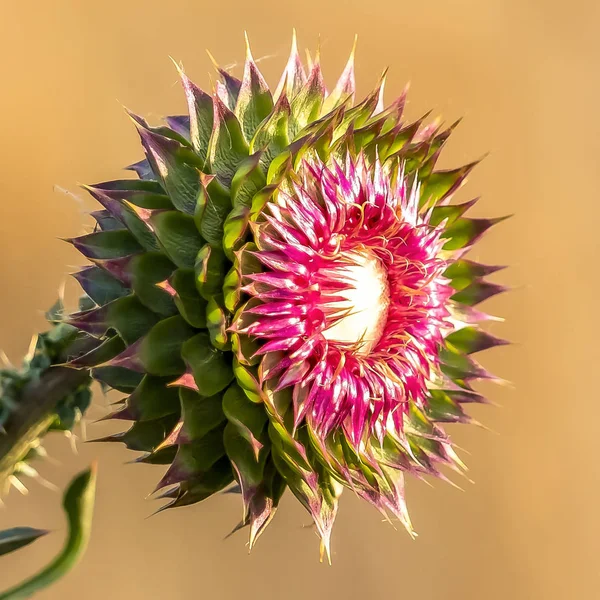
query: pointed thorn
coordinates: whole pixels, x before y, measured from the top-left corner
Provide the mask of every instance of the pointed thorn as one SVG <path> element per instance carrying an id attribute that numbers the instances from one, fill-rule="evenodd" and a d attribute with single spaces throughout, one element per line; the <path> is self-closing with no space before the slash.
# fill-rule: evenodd
<path id="1" fill-rule="evenodd" d="M 173 387 L 178 386 L 187 388 L 198 392 L 199 390 L 197 385 L 191 372 L 186 372 L 180 377 L 174 381 L 168 384 L 167 387 Z"/>
<path id="2" fill-rule="evenodd" d="M 249 61 L 254 61 L 251 51 L 249 39 L 247 31 L 244 31 L 245 44 L 246 60 Z"/>

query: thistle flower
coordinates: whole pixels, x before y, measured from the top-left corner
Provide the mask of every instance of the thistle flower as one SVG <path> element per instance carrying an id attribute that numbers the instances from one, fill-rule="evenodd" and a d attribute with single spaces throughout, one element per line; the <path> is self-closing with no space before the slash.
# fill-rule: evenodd
<path id="1" fill-rule="evenodd" d="M 437 158 L 453 127 L 403 122 L 404 95 L 387 106 L 383 102 L 383 78 L 373 93 L 354 104 L 353 52 L 334 90 L 327 93 L 318 59 L 305 71 L 293 42 L 291 55 L 276 91 L 271 93 L 248 50 L 242 81 L 220 68 L 221 79 L 210 96 L 194 85 L 180 69 L 190 115 L 167 118 L 165 126 L 154 127 L 132 114 L 147 158 L 131 167 L 140 178 L 112 181 L 86 187 L 104 208 L 94 214 L 99 227 L 92 233 L 69 241 L 93 263 L 75 275 L 94 307 L 71 316 L 67 322 L 97 341 L 93 350 L 70 361 L 72 368 L 90 369 L 94 379 L 129 395 L 109 418 L 133 420 L 130 430 L 107 438 L 145 452 L 140 462 L 170 465 L 157 487 L 172 508 L 198 502 L 237 481 L 243 505 L 242 526 L 249 526 L 251 547 L 272 518 L 287 487 L 311 514 L 327 555 L 341 491 L 346 487 L 412 530 L 404 499 L 404 474 L 443 476 L 440 467 L 463 468 L 441 423 L 470 421 L 462 405 L 483 400 L 471 387 L 472 380 L 492 377 L 469 355 L 503 342 L 478 329 L 487 316 L 472 307 L 503 288 L 482 279 L 496 269 L 463 258 L 477 240 L 497 219 L 470 219 L 463 215 L 475 203 L 449 204 L 475 163 L 453 170 L 435 170 Z"/>

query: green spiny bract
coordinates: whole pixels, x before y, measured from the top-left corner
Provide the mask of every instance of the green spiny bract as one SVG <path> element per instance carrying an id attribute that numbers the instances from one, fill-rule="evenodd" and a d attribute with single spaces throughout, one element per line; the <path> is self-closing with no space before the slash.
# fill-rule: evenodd
<path id="1" fill-rule="evenodd" d="M 64 317 L 62 303 L 59 299 L 46 315 L 53 327 L 33 338 L 27 355 L 20 370 L 7 366 L 0 371 L 0 497 L 8 492 L 11 485 L 24 492 L 25 488 L 21 476 L 39 477 L 31 463 L 35 458 L 44 457 L 46 453 L 42 443 L 44 437 L 51 431 L 71 432 L 91 403 L 91 379 L 84 371 L 79 375 L 74 373 L 63 382 L 56 378 L 54 382 L 54 390 L 44 389 L 44 398 L 30 402 L 38 387 L 44 387 L 44 379 L 55 366 L 69 360 L 84 348 L 89 347 L 88 342 L 77 328 L 61 322 Z M 84 296 L 80 305 L 81 309 L 89 309 L 93 304 Z"/>
<path id="2" fill-rule="evenodd" d="M 472 202 L 454 206 L 448 202 L 476 163 L 444 172 L 434 167 L 452 128 L 402 121 L 404 95 L 385 107 L 382 80 L 372 94 L 355 104 L 353 55 L 331 94 L 326 91 L 318 60 L 305 72 L 294 45 L 279 88 L 272 94 L 248 51 L 242 81 L 219 68 L 221 79 L 212 95 L 201 91 L 180 71 L 190 115 L 166 118 L 166 125 L 154 127 L 132 114 L 147 158 L 131 166 L 139 178 L 104 182 L 86 188 L 102 206 L 94 233 L 69 240 L 92 264 L 75 275 L 95 307 L 72 315 L 67 322 L 99 341 L 94 350 L 71 361 L 71 367 L 91 370 L 92 377 L 128 396 L 110 417 L 134 422 L 128 431 L 106 438 L 143 453 L 139 462 L 170 465 L 157 486 L 171 508 L 196 503 L 238 482 L 243 505 L 242 526 L 249 525 L 251 547 L 273 516 L 283 493 L 288 487 L 312 515 L 326 553 L 341 491 L 346 486 L 411 529 L 403 496 L 403 473 L 441 476 L 439 466 L 462 468 L 441 423 L 471 421 L 462 405 L 483 400 L 470 386 L 473 379 L 491 377 L 469 354 L 502 342 L 477 329 L 485 315 L 471 307 L 503 289 L 482 278 L 496 269 L 463 259 L 464 252 L 496 221 L 463 217 Z M 361 301 L 370 307 L 357 322 L 350 319 Z M 375 300 L 360 295 L 372 288 L 379 294 Z"/>

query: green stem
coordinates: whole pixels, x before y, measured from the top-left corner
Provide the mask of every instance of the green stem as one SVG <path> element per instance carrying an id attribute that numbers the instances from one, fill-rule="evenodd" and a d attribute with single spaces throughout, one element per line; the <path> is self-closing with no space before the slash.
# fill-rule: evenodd
<path id="1" fill-rule="evenodd" d="M 90 374 L 85 370 L 77 370 L 58 366 L 49 368 L 37 381 L 33 381 L 25 387 L 20 402 L 12 415 L 4 433 L 0 433 L 0 491 L 5 488 L 16 464 L 23 459 L 36 439 L 45 432 L 55 417 L 56 407 L 60 401 L 87 381 Z"/>
<path id="2" fill-rule="evenodd" d="M 69 528 L 68 536 L 62 551 L 46 568 L 26 581 L 15 586 L 0 595 L 0 600 L 14 600 L 26 598 L 56 581 L 72 569 L 74 565 L 78 562 L 86 548 L 90 537 L 95 495 L 96 475 L 96 467 L 94 463 L 91 468 L 78 475 L 71 483 L 64 496 L 63 505 L 68 520 Z"/>

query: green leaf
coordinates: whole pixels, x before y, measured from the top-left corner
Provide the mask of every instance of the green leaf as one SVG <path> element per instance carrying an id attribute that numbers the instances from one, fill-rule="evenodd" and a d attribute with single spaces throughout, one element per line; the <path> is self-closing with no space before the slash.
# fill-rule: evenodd
<path id="1" fill-rule="evenodd" d="M 319 115 L 324 101 L 325 89 L 321 69 L 318 61 L 314 65 L 306 83 L 291 101 L 291 111 L 292 117 L 289 124 L 289 131 L 291 139 L 295 139 L 301 130 L 306 126 L 317 119 Z"/>
<path id="2" fill-rule="evenodd" d="M 459 290 L 463 289 L 475 281 L 490 274 L 494 273 L 505 268 L 502 266 L 486 265 L 465 259 L 461 259 L 451 263 L 444 272 L 444 276 L 452 280 L 451 284 L 454 289 Z"/>
<path id="3" fill-rule="evenodd" d="M 303 64 L 298 52 L 296 33 L 293 29 L 292 38 L 291 51 L 286 66 L 276 90 L 275 97 L 286 93 L 288 97 L 293 98 L 299 92 L 306 81 L 306 75 L 304 69 Z"/>
<path id="4" fill-rule="evenodd" d="M 446 337 L 446 343 L 450 345 L 458 351 L 467 354 L 476 353 L 500 345 L 506 345 L 508 342 L 482 330 L 476 327 L 465 327 L 452 333 Z"/>
<path id="5" fill-rule="evenodd" d="M 92 211 L 90 214 L 95 220 L 99 229 L 103 231 L 115 230 L 124 229 L 124 225 L 117 218 L 110 214 L 110 212 L 106 210 L 98 210 L 96 211 Z"/>
<path id="6" fill-rule="evenodd" d="M 151 181 L 128 180 L 116 180 L 83 187 L 128 229 L 133 236 L 146 250 L 155 251 L 160 249 L 155 236 L 146 223 L 148 211 L 173 209 L 173 205 L 158 182 Z"/>
<path id="7" fill-rule="evenodd" d="M 127 228 L 133 236 L 140 244 L 145 249 L 151 251 L 160 251 L 160 246 L 155 235 L 148 226 L 143 217 L 145 216 L 145 209 L 136 208 L 131 204 L 124 202 L 121 215 L 121 219 L 125 224 Z M 167 210 L 172 209 L 172 205 L 166 207 L 162 206 L 156 210 Z"/>
<path id="8" fill-rule="evenodd" d="M 69 366 L 77 368 L 90 368 L 106 362 L 125 350 L 126 344 L 119 335 L 113 335 L 94 348 L 90 351 L 68 362 Z"/>
<path id="9" fill-rule="evenodd" d="M 190 136 L 193 147 L 195 151 L 202 161 L 206 161 L 208 150 L 208 144 L 213 128 L 213 115 L 214 111 L 212 98 L 191 82 L 178 66 L 179 72 L 185 92 L 190 118 Z"/>
<path id="10" fill-rule="evenodd" d="M 124 393 L 131 393 L 141 381 L 143 374 L 125 368 L 117 367 L 107 366 L 93 369 L 91 372 L 93 378 L 108 387 Z"/>
<path id="11" fill-rule="evenodd" d="M 159 510 L 162 510 L 189 505 L 204 500 L 229 485 L 233 481 L 233 477 L 230 460 L 224 456 L 207 471 L 189 481 L 183 481 L 179 486 L 163 495 L 164 498 L 170 498 L 173 500 Z"/>
<path id="12" fill-rule="evenodd" d="M 177 445 L 167 446 L 159 448 L 154 451 L 147 453 L 134 460 L 137 463 L 160 465 L 170 465 L 175 458 L 177 451 Z"/>
<path id="13" fill-rule="evenodd" d="M 451 396 L 446 392 L 442 390 L 431 390 L 425 408 L 426 416 L 430 419 L 437 422 L 460 422 L 467 423 L 472 420 L 465 412 L 459 403 L 453 400 Z"/>
<path id="14" fill-rule="evenodd" d="M 153 452 L 163 443 L 167 437 L 173 430 L 179 419 L 179 414 L 170 414 L 163 417 L 152 420 L 135 422 L 128 430 L 98 439 L 93 441 L 104 442 L 114 442 L 123 443 L 129 449 L 134 451 Z"/>
<path id="15" fill-rule="evenodd" d="M 244 391 L 235 383 L 228 388 L 223 397 L 223 410 L 228 420 L 238 428 L 242 436 L 248 443 L 252 444 L 254 440 L 259 438 L 264 429 L 267 422 L 267 414 L 262 405 L 249 401 Z"/>
<path id="16" fill-rule="evenodd" d="M 182 387 L 178 389 L 181 405 L 181 417 L 183 422 L 182 433 L 185 438 L 192 440 L 200 439 L 213 429 L 225 421 L 226 418 L 222 406 L 222 396 L 218 394 L 209 397 L 203 396 L 192 390 Z"/>
<path id="17" fill-rule="evenodd" d="M 142 126 L 138 126 L 138 130 L 149 161 L 155 174 L 161 179 L 163 186 L 174 206 L 179 210 L 190 215 L 194 213 L 200 186 L 200 170 L 204 163 L 196 154 L 176 140 L 161 135 Z"/>
<path id="18" fill-rule="evenodd" d="M 185 147 L 185 148 L 190 147 L 189 137 L 178 131 L 180 123 L 178 122 L 173 129 L 170 125 L 177 121 L 177 117 L 172 116 L 165 119 L 169 126 L 162 125 L 153 127 L 149 126 L 147 122 L 140 116 L 130 111 L 127 111 L 130 117 L 139 129 L 144 129 L 151 133 L 177 142 Z M 152 167 L 154 161 L 150 158 L 149 161 Z"/>
<path id="19" fill-rule="evenodd" d="M 245 49 L 247 49 L 244 73 L 235 109 L 235 113 L 241 125 L 245 138 L 249 143 L 252 139 L 255 132 L 260 124 L 271 112 L 273 108 L 273 101 L 271 93 L 267 84 L 254 61 L 250 51 L 248 43 Z"/>
<path id="20" fill-rule="evenodd" d="M 176 308 L 170 295 L 162 289 L 156 285 L 169 277 L 177 267 L 162 253 L 148 252 L 137 256 L 132 259 L 130 266 L 132 278 L 132 288 L 141 303 L 154 312 L 164 315 L 171 316 L 176 312 Z"/>
<path id="21" fill-rule="evenodd" d="M 258 516 L 262 515 L 262 521 L 270 518 L 270 508 L 264 492 L 261 488 L 263 481 L 265 464 L 268 457 L 268 448 L 260 441 L 245 427 L 230 421 L 225 428 L 223 436 L 224 443 L 227 454 L 234 468 L 235 474 L 241 489 L 245 517 L 244 521 L 256 521 Z M 241 393 L 249 404 L 251 404 L 242 391 Z M 264 440 L 266 435 L 259 436 Z"/>
<path id="22" fill-rule="evenodd" d="M 110 321 L 111 325 L 119 334 L 127 344 L 133 343 L 150 330 L 150 328 L 156 324 L 158 317 L 146 307 L 142 305 L 138 299 L 134 296 L 129 296 L 116 301 L 113 309 L 110 314 Z"/>
<path id="23" fill-rule="evenodd" d="M 419 146 L 411 143 L 414 137 L 422 125 L 423 119 L 419 120 L 404 127 L 401 125 L 393 129 L 383 137 L 387 143 L 383 145 L 380 156 L 380 160 L 399 154 L 407 161 L 406 172 L 413 172 L 421 161 L 425 156 L 426 149 L 425 145 Z M 415 160 L 416 150 L 421 150 L 421 154 L 419 159 Z M 374 145 L 380 148 L 380 141 L 378 138 Z"/>
<path id="24" fill-rule="evenodd" d="M 264 209 L 267 203 L 272 200 L 279 186 L 279 176 L 275 176 L 274 183 L 268 185 L 261 189 L 253 198 L 250 213 L 250 217 L 252 220 L 256 220 L 256 218 Z M 275 165 L 275 161 L 272 165 Z M 289 157 L 287 159 L 289 162 Z"/>
<path id="25" fill-rule="evenodd" d="M 477 161 L 461 167 L 451 170 L 437 171 L 430 174 L 428 178 L 424 181 L 421 190 L 421 206 L 433 206 L 438 204 L 456 191 L 464 182 L 466 178 L 479 161 Z"/>
<path id="26" fill-rule="evenodd" d="M 446 250 L 454 250 L 466 247 L 472 244 L 478 239 L 492 226 L 504 220 L 509 217 L 501 217 L 489 219 L 485 218 L 481 219 L 459 218 L 443 233 L 442 237 L 448 239 L 443 248 Z"/>
<path id="27" fill-rule="evenodd" d="M 260 342 L 246 335 L 241 335 L 235 332 L 231 332 L 231 342 L 232 350 L 237 360 L 241 365 L 248 366 L 254 366 L 259 364 L 261 360 L 261 356 L 255 355 L 260 348 Z"/>
<path id="28" fill-rule="evenodd" d="M 143 249 L 129 231 L 125 230 L 113 230 L 109 231 L 100 231 L 67 240 L 80 252 L 87 258 L 94 259 L 109 259 L 123 257 L 140 251 Z"/>
<path id="29" fill-rule="evenodd" d="M 211 396 L 223 390 L 230 383 L 233 378 L 231 363 L 231 356 L 220 351 L 213 347 L 209 335 L 201 332 L 184 343 L 182 349 L 182 355 L 185 362 L 191 369 L 200 394 L 204 396 Z"/>
<path id="30" fill-rule="evenodd" d="M 153 375 L 164 376 L 177 375 L 182 373 L 185 367 L 181 355 L 182 345 L 194 335 L 194 331 L 181 316 L 177 315 L 163 320 L 153 327 L 141 343 L 139 351 L 139 357 L 146 371 Z"/>
<path id="31" fill-rule="evenodd" d="M 355 92 L 355 73 L 354 64 L 357 36 L 355 36 L 353 47 L 345 67 L 333 90 L 327 96 L 324 103 L 323 110 L 325 114 L 329 113 L 342 104 L 348 99 L 353 100 Z"/>
<path id="32" fill-rule="evenodd" d="M 201 329 L 206 328 L 206 302 L 198 293 L 195 280 L 195 272 L 191 269 L 177 269 L 168 282 L 175 293 L 173 297 L 175 303 L 182 317 L 193 327 Z"/>
<path id="33" fill-rule="evenodd" d="M 265 463 L 268 453 L 268 438 L 265 427 L 268 421 L 267 414 L 263 406 L 250 401 L 242 389 L 234 383 L 225 393 L 223 397 L 223 410 L 229 422 L 225 429 L 224 440 L 228 455 L 234 465 L 241 486 L 245 505 L 262 480 Z"/>
<path id="34" fill-rule="evenodd" d="M 250 216 L 250 209 L 242 204 L 234 207 L 228 215 L 223 226 L 223 248 L 227 257 L 230 261 L 234 260 L 235 253 L 243 244 L 246 238 Z"/>
<path id="35" fill-rule="evenodd" d="M 356 131 L 366 126 L 378 105 L 381 88 L 383 79 L 377 88 L 370 93 L 362 102 L 344 111 L 343 119 L 336 132 L 335 139 L 340 139 L 344 137 L 348 134 L 351 140 Z"/>
<path id="36" fill-rule="evenodd" d="M 188 478 L 192 478 L 196 475 L 200 475 L 204 472 L 210 470 L 217 461 L 225 455 L 225 450 L 223 442 L 223 429 L 219 427 L 209 431 L 200 438 L 179 446 L 178 453 L 173 465 L 177 470 L 181 469 Z"/>
<path id="37" fill-rule="evenodd" d="M 213 345 L 220 350 L 231 350 L 231 343 L 229 339 L 227 330 L 229 321 L 223 305 L 223 295 L 219 294 L 211 297 L 208 301 L 206 309 L 206 318 L 207 328 Z"/>
<path id="38" fill-rule="evenodd" d="M 439 356 L 442 372 L 461 385 L 461 382 L 485 379 L 491 379 L 494 377 L 488 372 L 476 361 L 468 355 L 460 353 L 447 346 L 441 349 Z"/>
<path id="39" fill-rule="evenodd" d="M 473 282 L 459 291 L 451 297 L 452 300 L 469 306 L 474 306 L 495 295 L 507 291 L 508 287 L 481 279 L 473 281 Z"/>
<path id="40" fill-rule="evenodd" d="M 113 418 L 126 419 L 138 421 L 148 421 L 161 418 L 168 415 L 179 413 L 180 406 L 179 401 L 179 396 L 177 388 L 167 386 L 171 379 L 145 375 L 132 394 L 126 399 L 125 406 L 109 416 Z"/>
<path id="41" fill-rule="evenodd" d="M 333 118 L 331 122 L 328 123 L 318 130 L 315 134 L 311 144 L 313 148 L 317 153 L 319 157 L 324 163 L 328 163 L 332 150 L 332 143 L 335 130 L 337 123 L 336 117 L 341 114 L 338 110 L 334 113 L 332 113 Z"/>
<path id="42" fill-rule="evenodd" d="M 23 547 L 33 542 L 39 538 L 47 534 L 48 530 L 42 530 L 29 527 L 17 527 L 1 531 L 0 532 L 0 556 L 6 554 L 10 553 Z"/>
<path id="43" fill-rule="evenodd" d="M 177 211 L 160 211 L 150 216 L 150 221 L 158 239 L 167 256 L 180 268 L 194 268 L 196 256 L 203 243 L 202 238 L 196 227 L 193 217 Z"/>
<path id="44" fill-rule="evenodd" d="M 234 176 L 231 187 L 231 200 L 234 207 L 241 205 L 251 208 L 253 196 L 266 185 L 266 178 L 260 163 L 262 153 L 258 152 L 250 156 L 244 161 Z"/>
<path id="45" fill-rule="evenodd" d="M 243 389 L 245 393 L 252 402 L 261 403 L 263 402 L 262 391 L 258 381 L 258 377 L 255 373 L 255 369 L 249 366 L 243 364 L 235 357 L 233 364 L 233 371 L 238 384 Z"/>
<path id="46" fill-rule="evenodd" d="M 130 293 L 129 289 L 103 269 L 96 266 L 88 266 L 72 275 L 79 283 L 88 296 L 98 305 L 102 306 L 116 299 L 127 295 Z"/>
<path id="47" fill-rule="evenodd" d="M 285 94 L 282 94 L 278 100 L 271 114 L 258 128 L 250 144 L 249 152 L 253 155 L 257 152 L 262 151 L 261 159 L 267 167 L 275 157 L 283 152 L 290 145 L 289 130 L 289 123 L 291 116 L 291 108 Z"/>
<path id="48" fill-rule="evenodd" d="M 262 265 L 260 261 L 256 256 L 257 248 L 256 244 L 249 242 L 237 251 L 233 258 L 233 265 L 227 274 L 223 282 L 224 305 L 230 313 L 234 313 L 239 306 L 240 300 L 242 294 L 241 290 L 243 281 L 243 276 L 251 274 L 262 272 Z"/>
<path id="49" fill-rule="evenodd" d="M 215 109 L 214 114 L 214 125 L 209 146 L 209 159 L 212 172 L 216 173 L 223 184 L 229 187 L 236 171 L 243 159 L 248 156 L 248 147 L 237 118 L 217 95 L 213 100 Z"/>
<path id="50" fill-rule="evenodd" d="M 241 275 L 238 268 L 234 264 L 225 277 L 223 284 L 223 289 L 224 303 L 225 307 L 230 313 L 234 313 L 240 302 L 241 294 Z"/>
<path id="51" fill-rule="evenodd" d="M 231 209 L 231 199 L 228 190 L 215 177 L 209 176 L 202 176 L 202 185 L 195 213 L 195 220 L 198 230 L 204 239 L 212 246 L 217 249 L 221 249 L 223 244 L 222 240 L 224 223 Z"/>
<path id="52" fill-rule="evenodd" d="M 216 69 L 221 77 L 221 81 L 218 81 L 216 85 L 216 92 L 218 97 L 225 103 L 227 107 L 233 110 L 237 102 L 241 86 L 241 81 L 230 74 L 227 70 L 222 68 L 213 60 Z"/>
<path id="53" fill-rule="evenodd" d="M 94 503 L 96 482 L 96 468 L 93 466 L 72 480 L 64 496 L 63 505 L 68 521 L 69 530 L 65 545 L 59 555 L 44 569 L 36 575 L 0 595 L 0 600 L 14 600 L 26 598 L 52 584 L 69 572 L 81 558 L 87 546 L 90 537 Z"/>
<path id="54" fill-rule="evenodd" d="M 300 462 L 294 457 L 294 453 L 290 454 L 280 438 L 274 432 L 273 422 L 269 428 L 273 444 L 272 449 L 272 456 L 278 471 L 284 478 L 291 491 L 311 515 L 314 521 L 321 540 L 321 554 L 326 553 L 328 560 L 330 552 L 329 546 L 331 531 L 338 507 L 338 500 L 342 490 L 342 486 L 332 478 L 329 472 L 317 465 L 313 466 L 303 458 Z M 298 448 L 303 448 L 300 443 L 296 442 Z M 296 449 L 296 454 L 300 455 Z"/>
<path id="55" fill-rule="evenodd" d="M 224 279 L 226 264 L 226 258 L 222 250 L 214 248 L 207 244 L 198 253 L 195 264 L 196 286 L 199 294 L 208 301 L 216 294 L 221 292 Z"/>
<path id="56" fill-rule="evenodd" d="M 93 335 L 99 337 L 103 336 L 108 329 L 115 329 L 127 344 L 133 343 L 148 331 L 158 320 L 157 315 L 142 304 L 135 296 L 131 295 L 116 300 L 102 307 L 74 314 L 68 322 L 76 327 Z"/>
<path id="57" fill-rule="evenodd" d="M 477 199 L 456 205 L 449 205 L 437 206 L 433 208 L 429 222 L 432 226 L 436 226 L 444 220 L 446 220 L 446 227 L 448 227 L 460 217 L 470 208 L 476 203 Z"/>
<path id="58" fill-rule="evenodd" d="M 134 204 L 148 208 L 158 208 L 154 206 L 147 206 L 145 198 L 152 196 L 161 196 L 165 199 L 164 192 L 161 186 L 157 181 L 134 179 L 119 179 L 92 185 L 85 185 L 82 187 L 91 193 L 95 198 L 97 193 L 103 193 L 113 200 L 117 199 L 125 199 L 134 203 Z"/>

